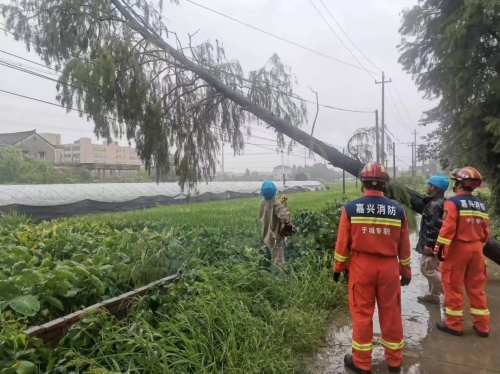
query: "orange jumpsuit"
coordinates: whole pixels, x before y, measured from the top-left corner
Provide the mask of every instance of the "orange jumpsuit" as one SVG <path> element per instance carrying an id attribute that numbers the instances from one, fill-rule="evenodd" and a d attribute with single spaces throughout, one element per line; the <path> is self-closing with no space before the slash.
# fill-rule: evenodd
<path id="1" fill-rule="evenodd" d="M 443 246 L 443 255 L 444 261 L 440 264 L 445 302 L 446 324 L 449 328 L 458 331 L 462 331 L 464 299 L 461 289 L 464 285 L 470 301 L 471 314 L 473 315 L 473 324 L 479 332 L 488 332 L 490 315 L 487 305 L 484 289 L 487 277 L 482 247 L 488 240 L 490 234 L 489 221 L 486 205 L 480 200 L 469 192 L 460 191 L 453 197 L 447 200 L 444 205 L 444 220 L 437 241 L 437 246 Z"/>
<path id="2" fill-rule="evenodd" d="M 377 191 L 366 191 L 362 197 L 346 204 L 342 210 L 334 256 L 334 272 L 341 272 L 347 269 L 349 259 L 349 304 L 353 322 L 352 353 L 355 365 L 362 370 L 371 370 L 371 358 L 373 334 L 373 316 L 376 300 L 378 305 L 381 333 L 380 343 L 384 346 L 387 363 L 391 366 L 397 367 L 402 364 L 402 349 L 404 345 L 402 322 L 400 275 L 411 279 L 411 254 L 407 219 L 403 207 L 384 197 L 382 193 Z"/>

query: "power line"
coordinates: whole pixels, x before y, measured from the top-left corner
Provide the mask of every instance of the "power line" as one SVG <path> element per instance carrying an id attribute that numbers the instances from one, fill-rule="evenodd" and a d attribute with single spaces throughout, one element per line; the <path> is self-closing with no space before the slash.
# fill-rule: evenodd
<path id="1" fill-rule="evenodd" d="M 309 1 L 319 15 L 327 25 L 332 32 L 337 38 L 341 43 L 353 57 L 358 63 L 361 67 L 364 70 L 374 79 L 373 75 L 369 72 L 359 60 L 352 52 L 338 35 L 334 30 L 326 19 L 321 13 L 312 0 L 309 0 Z"/>
<path id="2" fill-rule="evenodd" d="M 45 79 L 66 85 L 68 86 L 75 87 L 75 86 L 69 84 L 43 75 L 38 73 L 32 72 L 29 71 L 29 70 L 18 68 L 9 64 L 5 64 L 0 59 L 0 66 L 4 66 L 10 68 L 29 74 Z M 82 89 L 84 91 L 98 95 L 104 98 L 107 98 L 112 99 L 118 101 L 116 98 L 110 97 L 106 97 L 96 92 L 86 90 Z M 272 139 L 261 137 L 254 135 L 245 135 L 252 137 L 264 140 L 274 141 L 275 143 L 276 139 Z M 215 127 L 222 128 L 219 126 L 213 125 Z M 108 117 L 103 117 L 106 118 L 110 118 Z M 88 114 L 90 113 L 84 112 Z"/>
<path id="3" fill-rule="evenodd" d="M 402 143 L 402 141 L 393 134 L 389 129 L 387 125 L 385 125 L 385 129 L 389 132 L 389 134 L 395 138 L 398 142 Z"/>
<path id="4" fill-rule="evenodd" d="M 411 117 L 401 97 L 398 90 L 396 85 L 394 85 L 394 88 L 406 113 L 408 117 L 412 123 L 414 122 Z"/>
<path id="5" fill-rule="evenodd" d="M 373 66 L 377 69 L 381 71 L 383 69 L 381 69 L 374 64 L 356 45 L 351 39 L 348 35 L 343 29 L 337 21 L 330 11 L 326 6 L 323 1 L 324 0 L 320 0 L 320 1 L 323 6 L 327 11 L 331 17 L 343 33 L 351 43 L 362 56 Z"/>
<path id="6" fill-rule="evenodd" d="M 270 90 L 277 92 L 282 94 L 302 101 L 308 103 L 321 106 L 329 109 L 348 112 L 366 114 L 371 113 L 372 115 L 373 111 L 359 110 L 347 109 L 319 103 L 305 99 L 297 95 L 292 94 L 283 91 L 278 87 L 271 85 L 267 82 L 261 81 L 255 81 L 258 82 L 263 83 L 272 88 Z M 229 72 L 217 68 L 211 65 L 186 56 L 189 59 L 199 64 L 207 66 L 211 69 L 227 75 L 235 77 L 249 83 L 253 84 L 254 82 Z M 72 57 L 94 65 L 106 70 L 111 71 L 111 69 L 102 66 L 87 59 L 72 55 Z M 40 44 L 28 39 L 24 38 L 4 28 L 0 28 L 0 29 L 26 41 L 28 41 L 34 44 Z M 0 50 L 2 52 L 29 62 L 42 66 L 44 65 L 28 59 Z M 102 87 L 101 85 L 85 80 L 85 79 L 73 76 L 73 78 L 78 79 L 97 86 Z M 57 71 L 59 71 L 50 67 L 46 67 L 46 68 Z M 0 24 L 6 26 L 6 25 L 0 22 Z M 162 92 L 163 89 L 159 88 Z M 243 88 L 249 88 L 248 86 Z"/>
<path id="7" fill-rule="evenodd" d="M 395 109 L 397 113 L 397 114 L 401 120 L 402 124 L 409 130 L 411 129 L 408 127 L 403 119 L 400 114 L 394 99 L 392 93 L 390 86 L 389 87 L 389 94 L 390 98 L 393 103 Z"/>
<path id="8" fill-rule="evenodd" d="M 20 71 L 29 74 L 45 79 L 47 79 L 59 83 L 70 86 L 75 87 L 65 82 L 60 81 L 43 75 L 35 72 L 32 72 L 26 69 L 23 69 L 3 63 L 0 60 L 0 65 Z M 271 139 L 258 136 L 254 135 L 247 135 L 246 136 L 254 137 L 254 138 L 271 141 L 276 143 L 277 139 Z M 87 92 L 96 94 L 104 98 L 107 98 L 101 94 L 83 89 L 82 90 Z M 119 122 L 118 120 L 110 117 L 103 116 L 101 117 L 114 120 Z M 78 110 L 81 113 L 85 113 L 90 115 L 90 113 L 84 111 Z M 60 107 L 59 105 L 51 103 L 49 104 Z M 111 97 L 109 98 L 118 101 L 116 98 Z M 222 127 L 214 125 L 214 127 Z M 70 110 L 76 110 L 75 108 Z M 147 125 L 143 127 L 148 127 Z M 302 148 L 309 149 L 304 147 Z M 50 102 L 45 102 L 48 103 Z"/>
<path id="9" fill-rule="evenodd" d="M 202 8 L 238 23 L 251 28 L 267 35 L 285 42 L 303 49 L 321 56 L 335 61 L 342 64 L 358 69 L 363 70 L 366 70 L 364 69 L 352 64 L 343 61 L 327 55 L 323 53 L 304 46 L 271 33 L 256 27 L 234 18 L 220 12 L 214 10 L 203 5 L 197 3 L 191 0 L 186 0 L 186 1 L 195 5 Z M 381 74 L 374 72 L 370 72 L 374 74 L 380 75 Z"/>
<path id="10" fill-rule="evenodd" d="M 42 103 L 60 108 L 66 108 L 64 109 L 75 111 L 84 114 L 92 115 L 91 114 L 85 111 L 78 109 L 69 107 L 64 107 L 58 104 L 53 103 L 43 100 L 23 95 L 12 92 L 5 90 L 0 89 L 0 92 L 23 98 Z M 104 116 L 98 115 L 98 117 L 110 119 L 114 121 L 121 122 L 115 118 L 111 117 Z"/>
<path id="11" fill-rule="evenodd" d="M 23 98 L 49 105 L 54 106 L 61 108 L 61 106 L 60 105 L 43 100 L 19 94 L 12 92 L 6 90 L 0 89 L 0 92 Z M 255 146 L 269 150 L 273 151 L 273 152 L 277 150 L 275 149 L 269 148 L 258 144 L 246 142 L 241 142 L 244 144 Z M 65 109 L 76 111 L 80 113 L 89 114 L 88 112 L 81 110 L 73 108 L 67 108 Z M 303 156 L 301 155 L 297 155 L 290 152 L 289 155 L 301 158 L 303 158 Z M 101 116 L 104 118 L 108 118 L 117 121 L 117 120 L 111 117 L 109 117 Z M 265 139 L 268 140 L 273 141 L 275 140 Z M 60 127 L 56 127 L 62 129 L 64 129 Z M 45 127 L 48 128 L 52 128 L 50 127 Z M 86 131 L 84 130 L 82 129 L 82 131 Z M 260 138 L 263 139 L 265 138 Z M 269 146 L 271 145 L 266 145 Z"/>
<path id="12" fill-rule="evenodd" d="M 386 100 L 386 103 L 391 113 L 396 120 L 398 124 L 402 127 L 406 128 L 407 130 L 411 131 L 411 130 L 407 125 L 403 124 L 399 118 L 395 113 L 392 107 L 391 102 L 390 102 Z"/>
<path id="13" fill-rule="evenodd" d="M 411 167 L 411 166 L 402 160 L 397 156 L 395 156 L 396 158 L 397 159 L 402 163 L 409 167 Z"/>

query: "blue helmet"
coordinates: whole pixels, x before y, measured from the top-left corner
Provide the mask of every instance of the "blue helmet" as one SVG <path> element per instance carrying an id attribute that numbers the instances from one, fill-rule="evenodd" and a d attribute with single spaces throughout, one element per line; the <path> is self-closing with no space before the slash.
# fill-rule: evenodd
<path id="1" fill-rule="evenodd" d="M 448 178 L 444 175 L 440 174 L 436 174 L 431 177 L 427 182 L 427 183 L 432 185 L 444 191 L 446 191 L 447 190 L 449 186 L 449 182 Z"/>
<path id="2" fill-rule="evenodd" d="M 261 195 L 265 198 L 263 199 L 269 200 L 273 198 L 276 194 L 277 193 L 277 189 L 274 183 L 270 181 L 266 181 L 262 184 L 261 189 Z"/>

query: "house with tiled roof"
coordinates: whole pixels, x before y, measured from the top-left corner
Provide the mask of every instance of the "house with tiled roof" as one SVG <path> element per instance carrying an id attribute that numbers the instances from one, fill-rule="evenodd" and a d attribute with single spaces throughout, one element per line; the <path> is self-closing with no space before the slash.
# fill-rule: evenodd
<path id="1" fill-rule="evenodd" d="M 53 163 L 60 162 L 61 156 L 63 152 L 63 146 L 50 143 L 50 142 L 34 130 L 30 131 L 11 133 L 6 133 L 0 134 L 0 147 L 7 147 L 7 146 L 19 148 L 24 156 L 28 155 L 43 161 L 47 161 Z"/>

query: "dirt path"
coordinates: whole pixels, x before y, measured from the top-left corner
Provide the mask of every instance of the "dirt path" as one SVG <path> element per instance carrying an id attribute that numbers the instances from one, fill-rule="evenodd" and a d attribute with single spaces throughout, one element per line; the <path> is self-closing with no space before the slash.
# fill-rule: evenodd
<path id="1" fill-rule="evenodd" d="M 421 304 L 416 301 L 416 297 L 425 293 L 427 289 L 427 282 L 421 275 L 419 269 L 419 255 L 413 251 L 412 256 L 412 265 L 413 277 L 411 285 L 404 289 L 402 294 L 404 331 L 405 335 L 404 366 L 402 373 L 409 374 L 473 374 L 500 373 L 500 267 L 487 260 L 488 274 L 489 278 L 486 289 L 488 304 L 491 314 L 491 326 L 492 334 L 489 339 L 479 338 L 474 334 L 467 306 L 464 310 L 465 317 L 464 336 L 456 337 L 448 335 L 436 330 L 435 323 L 441 318 L 442 306 Z M 350 317 L 347 312 L 346 315 L 338 317 L 332 324 L 327 339 L 327 346 L 319 351 L 309 368 L 310 373 L 324 374 L 345 373 L 349 372 L 344 369 L 343 356 L 351 351 L 351 332 Z M 384 358 L 383 349 L 379 342 L 380 334 L 377 311 L 376 310 L 374 322 L 374 344 L 372 373 L 388 373 Z M 412 237 L 412 243 L 415 247 L 415 237 Z"/>

